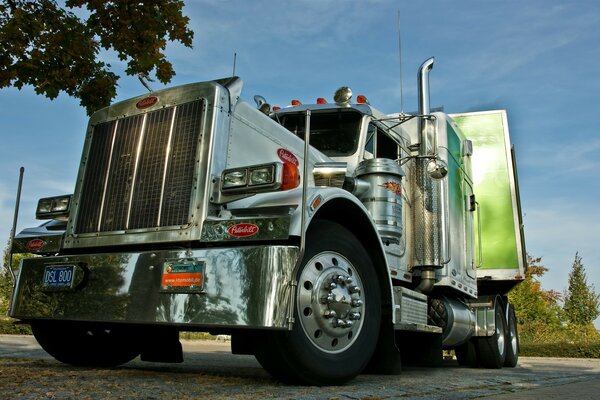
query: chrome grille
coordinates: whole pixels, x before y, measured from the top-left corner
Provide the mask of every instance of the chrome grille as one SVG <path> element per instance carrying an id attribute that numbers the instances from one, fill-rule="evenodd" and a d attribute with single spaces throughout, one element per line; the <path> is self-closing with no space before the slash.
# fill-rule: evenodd
<path id="1" fill-rule="evenodd" d="M 76 233 L 93 233 L 183 225 L 190 221 L 190 205 L 199 138 L 201 134 L 203 101 L 198 100 L 177 106 L 99 124 L 94 127 L 82 186 L 76 225 Z"/>

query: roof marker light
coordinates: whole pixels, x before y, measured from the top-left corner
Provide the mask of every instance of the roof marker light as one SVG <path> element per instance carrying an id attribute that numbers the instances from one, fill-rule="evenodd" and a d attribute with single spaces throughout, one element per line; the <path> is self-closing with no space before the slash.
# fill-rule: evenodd
<path id="1" fill-rule="evenodd" d="M 358 95 L 356 99 L 357 103 L 360 104 L 369 104 L 368 99 L 363 95 Z"/>
<path id="2" fill-rule="evenodd" d="M 278 111 L 282 108 L 278 106 L 277 106 L 273 106 L 272 109 L 272 111 Z"/>
<path id="3" fill-rule="evenodd" d="M 319 104 L 326 104 L 327 102 L 325 98 L 322 98 L 318 97 L 316 103 Z"/>
<path id="4" fill-rule="evenodd" d="M 294 99 L 295 100 L 291 100 L 291 105 L 294 106 L 300 106 L 301 104 L 302 103 L 298 100 Z"/>

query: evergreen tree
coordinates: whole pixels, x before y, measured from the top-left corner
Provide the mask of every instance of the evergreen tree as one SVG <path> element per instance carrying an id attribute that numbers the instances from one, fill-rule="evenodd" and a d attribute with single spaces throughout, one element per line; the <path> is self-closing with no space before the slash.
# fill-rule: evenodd
<path id="1" fill-rule="evenodd" d="M 582 263 L 582 259 L 577 252 L 569 275 L 568 288 L 565 293 L 564 307 L 563 308 L 567 319 L 571 324 L 584 326 L 585 325 L 591 325 L 593 321 L 600 315 L 599 305 L 599 295 L 595 293 L 593 285 L 588 285 L 585 269 Z"/>

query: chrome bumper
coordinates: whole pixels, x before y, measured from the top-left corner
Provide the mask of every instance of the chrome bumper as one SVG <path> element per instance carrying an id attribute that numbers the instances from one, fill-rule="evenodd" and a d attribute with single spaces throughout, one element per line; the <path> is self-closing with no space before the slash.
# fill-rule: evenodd
<path id="1" fill-rule="evenodd" d="M 298 251 L 298 247 L 261 245 L 253 247 L 219 248 L 197 250 L 163 251 L 136 253 L 122 253 L 33 258 L 23 260 L 9 313 L 11 317 L 23 320 L 46 319 L 97 322 L 121 322 L 151 324 L 161 323 L 186 325 L 196 328 L 224 327 L 285 328 L 287 323 L 292 274 Z M 203 265 L 203 287 L 185 287 L 171 288 L 163 286 L 163 273 L 173 260 L 185 260 Z M 75 265 L 77 277 L 72 289 L 43 288 L 45 267 L 55 265 Z"/>

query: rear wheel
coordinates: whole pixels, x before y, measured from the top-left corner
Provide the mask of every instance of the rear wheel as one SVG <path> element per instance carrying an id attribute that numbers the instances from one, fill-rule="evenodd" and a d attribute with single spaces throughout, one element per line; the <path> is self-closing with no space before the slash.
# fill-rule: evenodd
<path id="1" fill-rule="evenodd" d="M 477 343 L 477 349 L 479 356 L 479 361 L 480 365 L 486 368 L 502 368 L 506 359 L 506 332 L 505 321 L 500 302 L 496 302 L 494 313 L 495 317 L 495 326 L 496 326 L 494 334 L 490 337 L 478 338 Z"/>
<path id="2" fill-rule="evenodd" d="M 31 325 L 34 336 L 44 350 L 59 361 L 76 366 L 101 367 L 113 367 L 130 361 L 139 355 L 140 351 L 136 343 L 136 335 L 123 327 L 107 328 L 84 326 L 86 325 L 49 321 L 33 321 Z"/>
<path id="3" fill-rule="evenodd" d="M 504 364 L 505 367 L 515 367 L 518 361 L 519 347 L 518 335 L 517 326 L 517 321 L 513 305 L 509 303 L 507 311 L 507 330 L 506 353 L 506 358 Z"/>
<path id="4" fill-rule="evenodd" d="M 307 234 L 307 246 L 303 261 L 298 273 L 298 286 L 296 294 L 295 321 L 291 332 L 269 332 L 255 343 L 255 356 L 268 372 L 284 382 L 317 385 L 334 385 L 346 382 L 361 372 L 371 358 L 376 344 L 380 326 L 381 312 L 380 292 L 373 264 L 363 246 L 350 231 L 338 224 L 325 221 L 314 221 Z"/>

